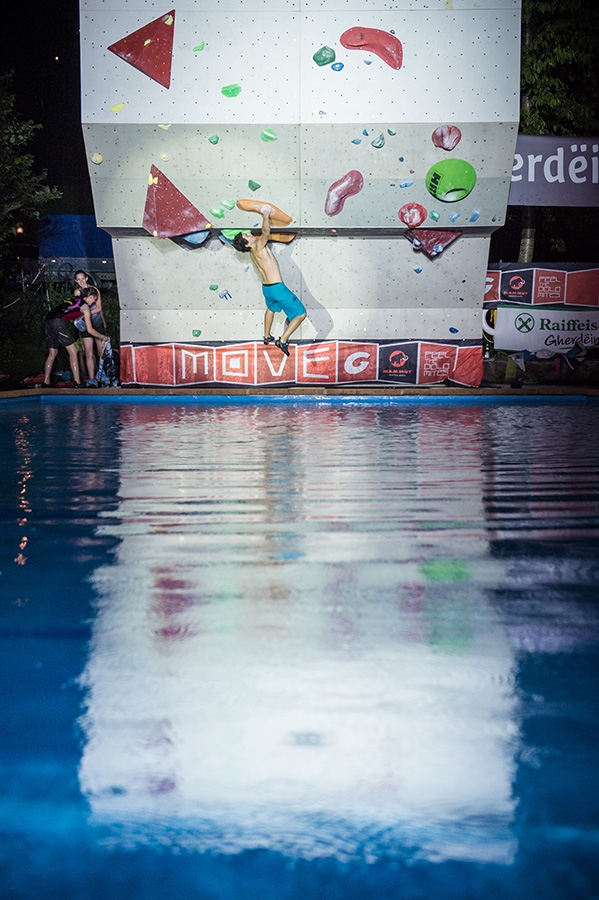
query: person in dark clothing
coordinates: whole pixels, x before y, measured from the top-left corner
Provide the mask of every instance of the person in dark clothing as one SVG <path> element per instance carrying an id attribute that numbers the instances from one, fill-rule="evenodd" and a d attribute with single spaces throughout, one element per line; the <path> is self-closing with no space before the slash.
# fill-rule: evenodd
<path id="1" fill-rule="evenodd" d="M 86 308 L 82 304 L 81 311 L 83 315 L 74 322 L 75 327 L 81 332 L 80 336 L 83 342 L 88 380 L 93 382 L 96 374 L 96 367 L 94 355 L 94 343 L 99 361 L 105 348 L 96 331 L 103 335 L 107 333 L 106 324 L 102 308 L 101 293 L 94 284 L 91 276 L 80 269 L 75 275 L 76 287 L 74 293 L 75 298 L 81 298 L 87 305 L 91 314 L 91 322 L 93 327 L 91 331 L 87 328 Z"/>
<path id="2" fill-rule="evenodd" d="M 99 362 L 106 346 L 106 323 L 102 312 L 100 294 L 96 287 L 90 286 L 81 290 L 79 294 L 81 301 L 80 311 L 82 316 L 73 323 L 79 332 L 83 342 L 85 355 L 88 378 L 85 386 L 96 386 L 97 373 L 95 369 L 94 350 L 94 341 Z"/>
<path id="3" fill-rule="evenodd" d="M 79 387 L 81 386 L 80 379 L 78 358 L 75 346 L 75 339 L 68 324 L 68 319 L 80 317 L 81 313 L 79 309 L 80 301 L 74 301 L 68 300 L 58 305 L 48 312 L 44 320 L 44 334 L 48 352 L 44 368 L 44 386 L 51 386 L 51 374 L 59 349 L 63 347 L 68 351 L 71 369 L 75 383 Z"/>

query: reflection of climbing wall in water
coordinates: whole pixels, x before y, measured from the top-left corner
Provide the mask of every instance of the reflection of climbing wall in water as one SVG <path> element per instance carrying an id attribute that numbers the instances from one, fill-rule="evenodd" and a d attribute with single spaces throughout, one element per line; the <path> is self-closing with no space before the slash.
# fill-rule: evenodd
<path id="1" fill-rule="evenodd" d="M 423 9 L 414 0 L 374 5 L 364 0 L 358 9 L 339 9 L 330 0 L 287 3 L 196 3 L 165 11 L 132 9 L 126 0 L 96 3 L 82 6 L 82 117 L 98 223 L 113 235 L 123 317 L 122 340 L 137 343 L 253 340 L 261 334 L 262 304 L 258 279 L 248 262 L 230 247 L 228 231 L 257 225 L 260 216 L 237 208 L 239 198 L 274 203 L 292 219 L 283 232 L 300 236 L 277 247 L 284 278 L 308 307 L 308 317 L 297 337 L 304 340 L 441 340 L 455 344 L 480 339 L 480 318 L 489 236 L 504 220 L 518 119 L 519 2 L 500 0 L 490 9 L 478 4 Z"/>
<path id="2" fill-rule="evenodd" d="M 282 852 L 293 858 L 379 859 L 417 847 L 419 859 L 511 862 L 516 846 L 512 825 L 516 699 L 511 678 L 514 662 L 505 631 L 491 605 L 488 584 L 500 571 L 488 557 L 482 519 L 481 407 L 446 410 L 448 428 L 427 410 L 352 409 L 350 428 L 342 409 L 322 406 L 298 412 L 291 430 L 275 408 L 125 405 L 120 420 L 119 501 L 100 529 L 115 540 L 114 558 L 94 574 L 98 603 L 82 684 L 86 687 L 79 780 L 93 822 L 117 851 L 134 838 L 159 847 L 180 834 L 187 850 L 232 854 L 254 849 Z"/>

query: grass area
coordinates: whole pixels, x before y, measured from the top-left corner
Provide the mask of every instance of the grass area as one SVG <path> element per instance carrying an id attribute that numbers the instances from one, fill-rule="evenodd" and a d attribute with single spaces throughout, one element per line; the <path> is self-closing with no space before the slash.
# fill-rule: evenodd
<path id="1" fill-rule="evenodd" d="M 71 296 L 71 285 L 42 285 L 34 290 L 17 291 L 11 290 L 0 290 L 0 372 L 10 377 L 3 379 L 0 385 L 3 389 L 19 387 L 25 378 L 37 375 L 43 371 L 47 350 L 44 339 L 43 325 L 44 317 L 49 310 Z M 117 291 L 102 291 L 102 304 L 108 330 L 113 346 L 118 347 L 119 337 L 120 310 Z M 69 368 L 67 352 L 60 350 L 54 372 Z"/>

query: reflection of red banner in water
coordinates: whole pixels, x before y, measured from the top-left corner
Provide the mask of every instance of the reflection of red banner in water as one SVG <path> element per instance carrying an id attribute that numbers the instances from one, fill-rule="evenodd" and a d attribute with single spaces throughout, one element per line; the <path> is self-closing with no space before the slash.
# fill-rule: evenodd
<path id="1" fill-rule="evenodd" d="M 409 381 L 401 379 L 404 384 L 432 384 L 446 381 L 475 388 L 482 380 L 482 349 L 480 344 L 459 344 L 411 341 L 404 344 L 386 345 L 385 356 L 380 372 L 379 365 L 383 347 L 376 342 L 333 341 L 290 344 L 290 357 L 285 356 L 274 345 L 266 346 L 261 342 L 248 342 L 232 344 L 193 344 L 177 343 L 144 345 L 122 344 L 121 349 L 121 380 L 123 384 L 188 387 L 212 384 L 287 386 L 295 384 L 321 386 L 356 383 L 399 382 L 395 374 L 402 376 L 409 361 L 408 353 L 419 360 L 417 370 Z"/>

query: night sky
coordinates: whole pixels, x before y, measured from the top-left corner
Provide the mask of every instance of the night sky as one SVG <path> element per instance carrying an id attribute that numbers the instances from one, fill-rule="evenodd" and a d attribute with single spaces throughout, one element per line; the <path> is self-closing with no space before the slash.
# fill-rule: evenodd
<path id="1" fill-rule="evenodd" d="M 0 30 L 1 72 L 14 71 L 13 90 L 16 96 L 15 109 L 20 116 L 42 126 L 31 147 L 36 162 L 34 170 L 48 169 L 47 183 L 62 190 L 63 199 L 47 206 L 46 212 L 93 214 L 92 199 L 80 121 L 79 18 L 79 0 L 36 0 L 29 2 L 25 1 L 6 12 Z"/>

